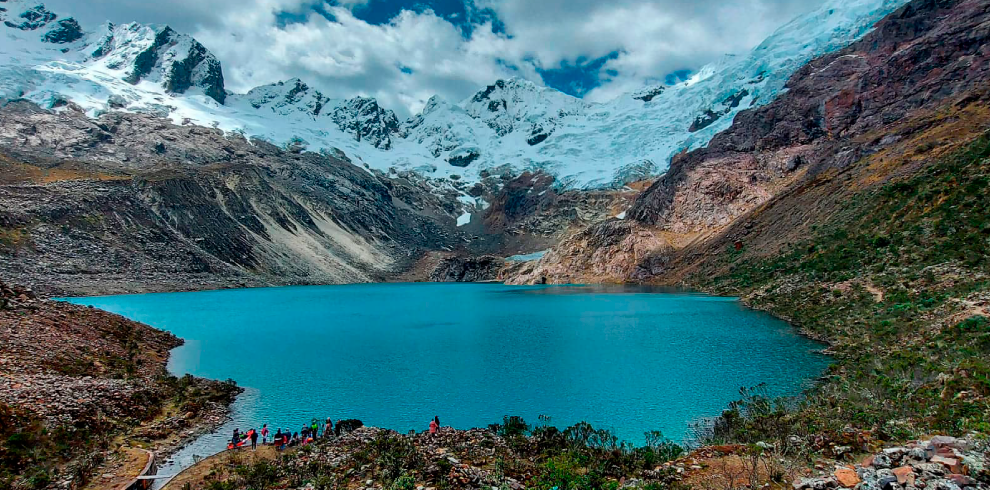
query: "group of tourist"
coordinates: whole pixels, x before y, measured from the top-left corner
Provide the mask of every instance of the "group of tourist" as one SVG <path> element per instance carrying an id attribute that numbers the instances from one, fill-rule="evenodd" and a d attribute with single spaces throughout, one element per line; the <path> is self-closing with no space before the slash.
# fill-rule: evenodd
<path id="1" fill-rule="evenodd" d="M 328 438 L 340 435 L 341 427 L 340 420 L 335 427 L 332 419 L 328 417 L 322 425 L 315 417 L 309 425 L 304 425 L 298 432 L 284 431 L 280 428 L 272 435 L 266 423 L 259 431 L 253 428 L 245 432 L 241 432 L 239 428 L 235 428 L 231 439 L 228 445 L 228 449 L 251 446 L 252 450 L 256 450 L 259 437 L 263 445 L 269 444 L 268 439 L 271 434 L 271 443 L 279 452 L 287 447 L 293 447 L 310 443 L 321 437 Z M 440 425 L 439 419 L 436 415 L 429 424 L 429 433 L 434 436 L 439 431 Z"/>
<path id="2" fill-rule="evenodd" d="M 300 431 L 294 432 L 288 430 L 284 431 L 280 427 L 273 435 L 265 423 L 259 431 L 253 428 L 245 432 L 241 432 L 239 428 L 235 428 L 231 439 L 228 445 L 228 449 L 249 446 L 256 450 L 259 436 L 263 445 L 271 444 L 275 446 L 278 451 L 290 447 L 307 444 L 320 437 L 321 429 L 323 438 L 339 435 L 340 426 L 335 427 L 331 418 L 327 418 L 325 423 L 321 424 L 316 418 L 311 423 L 302 427 Z M 269 444 L 269 436 L 271 436 L 271 441 Z"/>

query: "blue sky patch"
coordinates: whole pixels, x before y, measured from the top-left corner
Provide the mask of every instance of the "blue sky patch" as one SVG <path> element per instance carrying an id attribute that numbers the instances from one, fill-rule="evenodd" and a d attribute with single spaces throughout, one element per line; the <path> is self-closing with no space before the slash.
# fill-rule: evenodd
<path id="1" fill-rule="evenodd" d="M 470 37 L 476 27 L 491 21 L 493 33 L 505 34 L 505 25 L 499 20 L 495 11 L 490 8 L 480 8 L 475 5 L 473 0 L 370 0 L 367 4 L 354 8 L 353 12 L 356 17 L 374 25 L 380 25 L 387 24 L 404 10 L 422 13 L 428 10 L 458 27 L 465 38 Z"/>
<path id="2" fill-rule="evenodd" d="M 326 9 L 326 4 L 321 0 L 315 0 L 308 6 L 304 10 L 299 12 L 281 11 L 275 14 L 277 28 L 283 29 L 289 25 L 299 23 L 304 23 L 308 21 L 310 15 L 315 14 L 319 15 L 331 22 L 336 22 L 336 18 Z"/>
<path id="3" fill-rule="evenodd" d="M 620 51 L 614 51 L 602 57 L 594 59 L 581 57 L 573 62 L 563 62 L 557 67 L 549 69 L 536 68 L 546 85 L 576 97 L 581 97 L 602 84 L 602 67 L 610 60 L 616 59 L 619 55 Z M 606 70 L 606 76 L 613 76 L 614 70 Z"/>
<path id="4" fill-rule="evenodd" d="M 670 73 L 665 76 L 664 81 L 667 85 L 674 85 L 681 82 L 688 80 L 693 73 L 693 71 L 688 69 L 681 69 Z"/>

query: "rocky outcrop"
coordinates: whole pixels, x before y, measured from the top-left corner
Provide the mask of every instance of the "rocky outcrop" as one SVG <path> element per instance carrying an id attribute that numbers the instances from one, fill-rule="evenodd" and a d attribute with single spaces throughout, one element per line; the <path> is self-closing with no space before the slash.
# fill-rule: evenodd
<path id="1" fill-rule="evenodd" d="M 24 11 L 15 16 L 8 16 L 4 23 L 8 27 L 26 31 L 31 31 L 39 29 L 47 25 L 59 16 L 39 4 Z"/>
<path id="2" fill-rule="evenodd" d="M 827 488 L 874 488 L 878 489 L 897 488 L 974 489 L 990 488 L 985 482 L 988 475 L 986 444 L 980 441 L 974 441 L 947 436 L 935 436 L 929 440 L 915 441 L 902 446 L 887 447 L 881 452 L 870 455 L 857 464 L 837 464 L 832 474 L 824 477 L 809 477 L 796 479 L 791 486 L 796 490 Z M 851 452 L 852 448 L 842 448 Z"/>
<path id="3" fill-rule="evenodd" d="M 429 278 L 431 282 L 490 282 L 498 280 L 499 274 L 505 263 L 503 259 L 493 256 L 484 256 L 480 257 L 452 257 L 443 259 L 431 273 Z"/>
<path id="4" fill-rule="evenodd" d="M 571 284 L 594 283 L 621 283 L 650 277 L 662 273 L 671 251 L 671 241 L 662 232 L 642 226 L 630 220 L 611 219 L 593 225 L 573 235 L 567 237 L 559 244 L 553 248 L 537 263 L 507 271 L 505 275 L 507 284 Z"/>
<path id="5" fill-rule="evenodd" d="M 640 100 L 644 102 L 650 102 L 656 97 L 661 94 L 665 91 L 666 87 L 662 85 L 659 85 L 651 87 L 632 93 L 632 98 L 636 100 Z"/>
<path id="6" fill-rule="evenodd" d="M 629 190 L 598 190 L 580 191 L 557 188 L 555 177 L 541 172 L 525 172 L 518 176 L 505 178 L 497 190 L 489 198 L 489 206 L 485 211 L 483 220 L 488 232 L 519 236 L 528 234 L 557 237 L 572 227 L 577 227 L 619 214 L 630 205 L 636 193 Z"/>
<path id="7" fill-rule="evenodd" d="M 392 111 L 382 108 L 374 98 L 356 97 L 346 101 L 340 106 L 333 109 L 329 116 L 342 131 L 354 135 L 358 141 L 367 141 L 377 148 L 384 150 L 391 149 L 393 136 L 399 133 L 400 129 L 398 119 Z"/>
<path id="8" fill-rule="evenodd" d="M 0 110 L 0 162 L 5 180 L 0 187 L 0 236 L 13 237 L 0 243 L 0 274 L 28 284 L 42 284 L 59 293 L 81 293 L 189 289 L 269 284 L 361 282 L 384 279 L 416 259 L 416 251 L 447 246 L 456 238 L 455 209 L 423 181 L 375 175 L 329 155 L 284 150 L 261 141 L 250 141 L 207 128 L 175 125 L 149 115 L 114 113 L 92 120 L 72 109 L 54 113 L 28 103 L 12 103 Z"/>
<path id="9" fill-rule="evenodd" d="M 43 41 L 56 44 L 65 44 L 77 41 L 82 38 L 84 34 L 81 27 L 75 19 L 71 18 L 67 18 L 58 21 L 55 26 L 50 29 L 43 37 Z"/>

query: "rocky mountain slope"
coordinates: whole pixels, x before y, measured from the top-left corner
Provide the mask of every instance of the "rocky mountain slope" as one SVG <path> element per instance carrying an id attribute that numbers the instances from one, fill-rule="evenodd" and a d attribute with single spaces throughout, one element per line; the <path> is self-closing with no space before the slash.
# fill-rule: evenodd
<path id="1" fill-rule="evenodd" d="M 338 152 L 380 170 L 414 170 L 424 175 L 476 182 L 485 174 L 539 170 L 555 177 L 558 187 L 616 187 L 664 172 L 672 154 L 706 145 L 713 135 L 726 128 L 741 110 L 768 104 L 780 93 L 788 77 L 811 58 L 839 49 L 865 34 L 874 23 L 906 0 L 834 1 L 785 25 L 750 53 L 726 57 L 702 69 L 687 82 L 645 88 L 603 104 L 590 103 L 520 79 L 499 80 L 458 104 L 431 98 L 421 113 L 404 122 L 369 98 L 331 99 L 297 79 L 259 87 L 242 96 L 225 91 L 221 66 L 202 44 L 165 26 L 107 25 L 93 32 L 84 32 L 78 23 L 25 0 L 8 0 L 4 5 L 3 41 L 0 45 L 0 98 L 25 97 L 49 109 L 71 100 L 92 116 L 122 110 L 169 116 L 177 124 L 185 121 L 266 139 L 277 145 L 290 144 L 310 149 Z"/>
<path id="2" fill-rule="evenodd" d="M 676 280 L 674 261 L 714 240 L 727 240 L 721 233 L 769 205 L 807 192 L 809 183 L 831 179 L 879 154 L 896 153 L 913 131 L 897 124 L 939 110 L 957 110 L 983 98 L 978 92 L 990 75 L 986 60 L 986 6 L 981 2 L 913 2 L 880 22 L 864 39 L 836 53 L 814 60 L 793 75 L 784 94 L 764 108 L 740 112 L 731 128 L 715 136 L 707 147 L 675 157 L 669 171 L 639 196 L 627 215 L 629 222 L 604 221 L 569 238 L 566 243 L 547 255 L 537 271 L 519 281 L 571 282 L 577 280 L 627 281 L 632 280 Z M 790 211 L 801 218 L 778 224 L 771 234 L 797 240 L 805 228 L 825 218 L 836 203 L 818 204 L 804 202 Z M 914 164 L 896 171 L 871 169 L 865 187 L 876 186 L 919 168 Z M 731 247 L 748 245 L 737 231 L 728 241 Z M 966 141 L 965 133 L 956 138 L 937 141 L 932 145 L 955 144 Z"/>
<path id="3" fill-rule="evenodd" d="M 828 342 L 837 362 L 803 404 L 764 411 L 766 400 L 748 395 L 715 426 L 726 440 L 785 444 L 789 434 L 814 433 L 840 447 L 845 434 L 861 430 L 885 440 L 901 440 L 938 430 L 956 434 L 988 430 L 987 326 L 990 322 L 990 214 L 988 167 L 990 160 L 990 93 L 986 90 L 990 69 L 990 3 L 976 0 L 914 0 L 879 23 L 864 39 L 836 53 L 812 61 L 793 76 L 786 93 L 764 108 L 740 113 L 733 126 L 705 148 L 677 157 L 670 171 L 639 197 L 625 220 L 605 220 L 571 236 L 513 279 L 520 282 L 633 281 L 678 285 L 742 297 L 749 304 L 791 321 L 811 336 Z"/>
<path id="4" fill-rule="evenodd" d="M 53 112 L 23 101 L 0 107 L 0 166 L 4 185 L 0 186 L 0 246 L 4 249 L 0 275 L 66 293 L 188 289 L 242 285 L 359 282 L 380 280 L 417 258 L 421 250 L 438 249 L 461 241 L 455 226 L 457 192 L 450 189 L 449 196 L 411 176 L 386 178 L 329 155 L 288 150 L 208 128 L 174 125 L 155 116 L 117 112 L 91 119 L 72 106 Z"/>

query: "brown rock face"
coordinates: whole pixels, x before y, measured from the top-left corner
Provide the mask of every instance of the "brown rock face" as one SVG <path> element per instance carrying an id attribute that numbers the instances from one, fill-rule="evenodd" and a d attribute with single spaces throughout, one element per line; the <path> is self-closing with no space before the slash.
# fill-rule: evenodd
<path id="1" fill-rule="evenodd" d="M 789 91 L 764 108 L 739 114 L 731 128 L 716 136 L 708 146 L 673 160 L 669 173 L 640 197 L 630 214 L 639 221 L 663 227 L 693 226 L 698 219 L 724 223 L 764 202 L 774 183 L 784 183 L 793 171 L 780 161 L 798 155 L 816 175 L 829 168 L 845 166 L 882 146 L 879 141 L 856 141 L 852 139 L 885 126 L 922 107 L 930 106 L 979 86 L 988 79 L 990 60 L 987 4 L 974 0 L 939 1 L 916 0 L 881 21 L 873 32 L 842 51 L 814 60 L 794 74 L 788 84 Z"/>
<path id="2" fill-rule="evenodd" d="M 566 239 L 532 267 L 511 273 L 506 282 L 510 284 L 525 284 L 529 283 L 552 284 L 607 282 L 625 282 L 629 276 L 629 270 L 638 271 L 638 276 L 645 277 L 662 273 L 666 262 L 671 240 L 665 233 L 650 229 L 628 220 L 611 219 L 592 226 Z"/>

